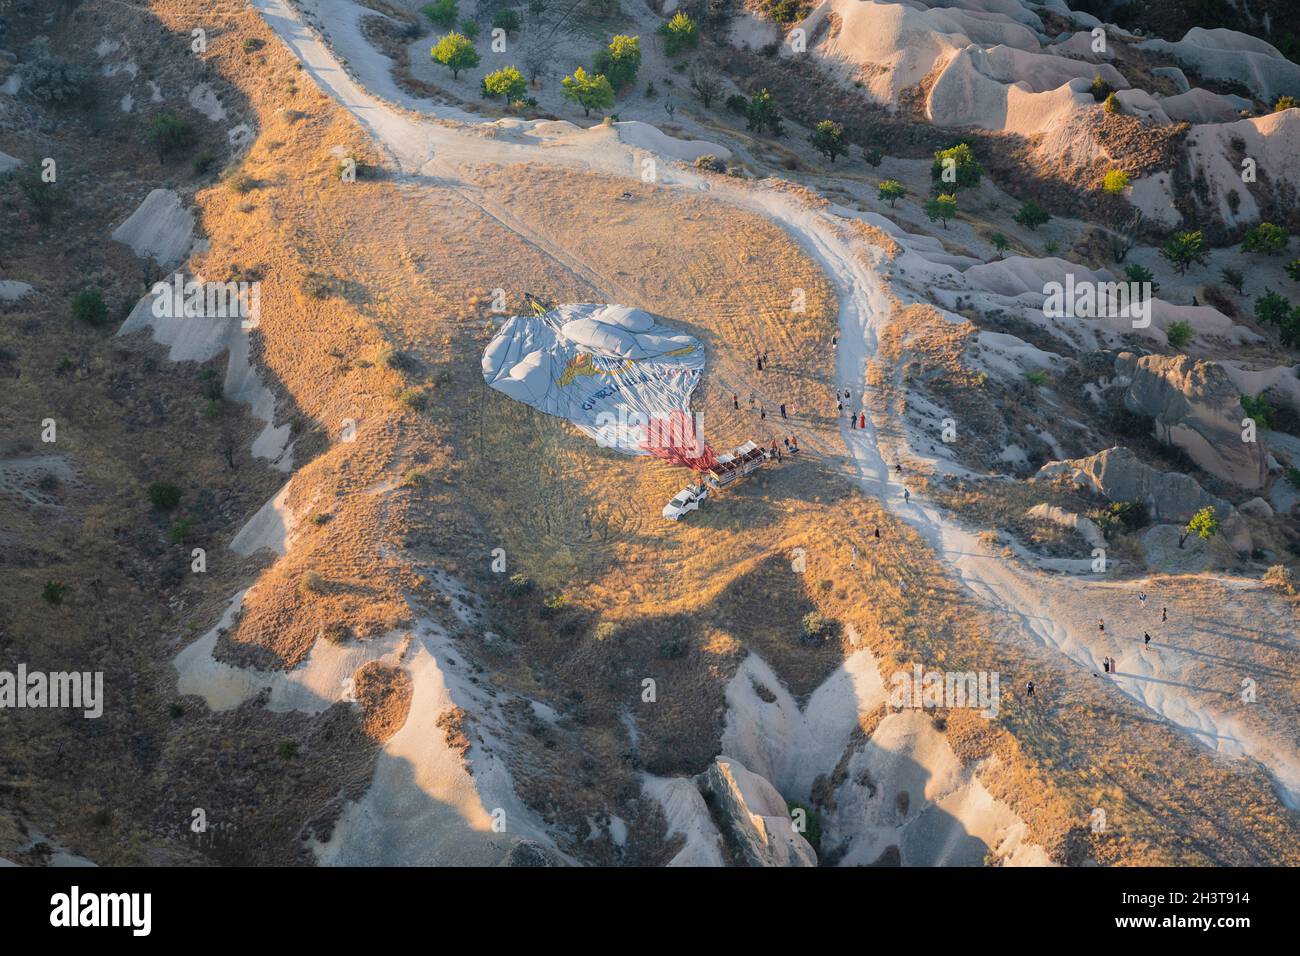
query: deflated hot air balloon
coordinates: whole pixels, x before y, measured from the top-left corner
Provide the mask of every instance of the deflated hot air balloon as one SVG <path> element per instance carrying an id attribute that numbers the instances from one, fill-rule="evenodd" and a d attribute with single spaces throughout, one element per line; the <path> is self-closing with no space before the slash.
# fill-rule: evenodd
<path id="1" fill-rule="evenodd" d="M 508 318 L 485 351 L 482 362 L 484 379 L 492 388 L 548 414 L 567 419 L 603 446 L 631 454 L 651 454 L 701 471 L 714 464 L 713 452 L 704 444 L 688 403 L 705 365 L 703 348 L 695 337 L 673 329 L 661 318 L 645 311 L 617 305 L 583 303 L 534 308 L 537 314 Z"/>

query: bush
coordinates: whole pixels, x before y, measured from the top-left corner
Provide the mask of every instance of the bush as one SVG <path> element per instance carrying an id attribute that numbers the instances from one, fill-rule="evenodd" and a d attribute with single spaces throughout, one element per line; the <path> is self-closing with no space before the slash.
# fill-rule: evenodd
<path id="1" fill-rule="evenodd" d="M 67 586 L 60 582 L 49 579 L 44 586 L 42 592 L 43 599 L 50 605 L 55 606 L 62 604 L 67 591 Z"/>
<path id="2" fill-rule="evenodd" d="M 775 99 L 767 89 L 763 88 L 752 96 L 746 105 L 745 111 L 747 130 L 761 133 L 767 130 L 775 137 L 781 137 L 784 132 L 783 121 L 778 112 Z"/>
<path id="3" fill-rule="evenodd" d="M 28 96 L 45 103 L 58 104 L 87 100 L 91 87 L 91 75 L 87 70 L 60 57 L 42 51 L 21 69 L 22 89 Z"/>
<path id="4" fill-rule="evenodd" d="M 1113 533 L 1135 532 L 1145 526 L 1148 519 L 1146 506 L 1139 502 L 1112 502 L 1104 508 L 1093 512 L 1090 516 L 1107 536 Z"/>
<path id="5" fill-rule="evenodd" d="M 1224 267 L 1221 271 L 1220 275 L 1222 280 L 1239 294 L 1244 294 L 1244 275 L 1240 270 L 1230 267 Z"/>
<path id="6" fill-rule="evenodd" d="M 669 57 L 675 57 L 688 49 L 694 48 L 698 43 L 699 38 L 697 25 L 686 13 L 679 11 L 660 27 L 658 32 L 665 38 L 665 51 Z"/>
<path id="7" fill-rule="evenodd" d="M 1160 255 L 1172 264 L 1182 276 L 1192 264 L 1204 264 L 1208 258 L 1208 250 L 1202 233 L 1198 230 L 1178 233 L 1161 247 Z"/>
<path id="8" fill-rule="evenodd" d="M 816 851 L 820 847 L 821 825 L 819 814 L 812 808 L 796 802 L 787 802 L 788 810 L 793 821 L 795 811 L 803 811 L 806 831 L 801 834 Z"/>
<path id="9" fill-rule="evenodd" d="M 299 753 L 300 747 L 299 742 L 290 740 L 291 741 L 284 741 L 277 745 L 276 751 L 279 757 L 286 760 L 291 759 Z"/>
<path id="10" fill-rule="evenodd" d="M 184 544 L 188 539 L 192 533 L 193 527 L 193 520 L 187 517 L 174 522 L 169 530 L 169 535 L 172 541 L 178 544 Z"/>
<path id="11" fill-rule="evenodd" d="M 802 620 L 802 639 L 805 643 L 816 644 L 832 639 L 838 635 L 840 626 L 838 621 L 814 611 L 806 614 Z"/>
<path id="12" fill-rule="evenodd" d="M 492 21 L 493 28 L 504 30 L 508 34 L 514 34 L 520 30 L 522 23 L 520 16 L 514 9 L 506 8 L 497 12 Z"/>
<path id="13" fill-rule="evenodd" d="M 168 511 L 174 509 L 181 501 L 183 493 L 180 487 L 170 482 L 154 482 L 147 488 L 147 496 L 153 507 L 161 511 Z"/>
<path id="14" fill-rule="evenodd" d="M 1020 210 L 1014 218 L 1015 222 L 1032 230 L 1036 229 L 1050 220 L 1051 216 L 1047 211 L 1033 200 L 1029 200 L 1023 204 Z"/>
<path id="15" fill-rule="evenodd" d="M 1029 370 L 1024 373 L 1024 377 L 1027 382 L 1038 387 L 1044 387 L 1048 386 L 1050 381 L 1048 376 L 1044 370 Z"/>
<path id="16" fill-rule="evenodd" d="M 731 112 L 740 115 L 745 115 L 747 111 L 749 101 L 744 95 L 737 93 L 728 96 L 725 102 L 725 107 Z"/>
<path id="17" fill-rule="evenodd" d="M 471 40 L 476 40 L 481 32 L 480 24 L 477 21 L 470 18 L 462 18 L 459 23 L 459 32 Z"/>
<path id="18" fill-rule="evenodd" d="M 203 175 L 210 171 L 216 163 L 216 157 L 211 153 L 205 151 L 194 157 L 192 161 L 192 165 L 195 175 Z"/>
<path id="19" fill-rule="evenodd" d="M 1129 174 L 1123 170 L 1117 169 L 1112 169 L 1105 174 L 1103 181 L 1103 191 L 1111 195 L 1120 195 L 1128 188 L 1129 182 Z"/>
<path id="20" fill-rule="evenodd" d="M 435 2 L 421 7 L 421 11 L 432 23 L 444 28 L 449 28 L 456 23 L 458 16 L 458 0 L 435 0 Z"/>
<path id="21" fill-rule="evenodd" d="M 521 573 L 515 573 L 509 579 L 507 585 L 507 591 L 510 596 L 519 597 L 530 593 L 534 587 L 533 582 L 525 575 Z"/>
<path id="22" fill-rule="evenodd" d="M 889 202 L 892 209 L 895 205 L 897 200 L 906 194 L 906 190 L 902 183 L 896 180 L 886 180 L 878 183 L 878 198 Z"/>
<path id="23" fill-rule="evenodd" d="M 1118 114 L 1120 111 L 1120 103 L 1115 93 L 1110 93 L 1105 100 L 1104 109 L 1107 114 Z"/>
<path id="24" fill-rule="evenodd" d="M 1090 86 L 1090 91 L 1094 98 L 1094 102 L 1103 102 L 1113 93 L 1113 89 L 1108 82 L 1106 82 L 1100 74 L 1096 74 Z"/>
<path id="25" fill-rule="evenodd" d="M 232 190 L 238 194 L 245 194 L 257 188 L 258 184 L 257 180 L 251 176 L 243 172 L 239 172 L 231 175 L 227 180 L 227 184 Z"/>
<path id="26" fill-rule="evenodd" d="M 1300 107 L 1300 102 L 1296 98 L 1289 95 L 1283 95 L 1278 98 L 1273 107 L 1273 112 L 1280 112 L 1289 109 Z"/>
<path id="27" fill-rule="evenodd" d="M 597 52 L 593 60 L 593 70 L 595 74 L 605 76 L 614 90 L 619 91 L 625 88 L 634 81 L 641 63 L 641 52 L 639 48 L 639 37 L 619 34 L 613 37 L 608 47 Z"/>
<path id="28" fill-rule="evenodd" d="M 148 132 L 148 138 L 154 142 L 161 165 L 169 154 L 194 142 L 195 134 L 189 123 L 172 112 L 166 111 L 155 117 L 151 123 Z"/>
<path id="29" fill-rule="evenodd" d="M 875 146 L 870 148 L 864 148 L 863 157 L 865 162 L 874 168 L 878 168 L 883 161 L 884 155 L 882 151 Z"/>
<path id="30" fill-rule="evenodd" d="M 540 616 L 545 619 L 550 619 L 554 617 L 568 606 L 568 600 L 566 596 L 562 591 L 545 597 L 541 603 L 539 610 Z"/>
<path id="31" fill-rule="evenodd" d="M 1159 283 L 1155 281 L 1153 273 L 1145 267 L 1135 263 L 1130 263 L 1125 268 L 1125 275 L 1128 282 L 1141 284 L 1149 282 L 1152 296 L 1157 294 L 1160 288 Z"/>
<path id="32" fill-rule="evenodd" d="M 308 570 L 302 574 L 298 582 L 298 591 L 302 594 L 317 594 L 322 592 L 325 588 L 326 582 L 322 575 L 314 571 Z"/>
<path id="33" fill-rule="evenodd" d="M 1279 255 L 1285 251 L 1289 243 L 1289 236 L 1286 230 L 1279 226 L 1269 222 L 1261 222 L 1254 228 L 1248 231 L 1243 238 L 1241 246 L 1243 252 L 1252 252 L 1268 255 Z"/>
<path id="34" fill-rule="evenodd" d="M 34 160 L 22 166 L 14 176 L 15 184 L 31 204 L 36 220 L 42 224 L 50 222 L 56 209 L 67 203 L 68 198 L 66 190 L 42 178 L 39 161 Z"/>
<path id="35" fill-rule="evenodd" d="M 712 154 L 705 154 L 696 158 L 693 165 L 698 169 L 710 172 L 725 172 L 726 169 L 725 164 Z"/>
<path id="36" fill-rule="evenodd" d="M 1191 341 L 1194 330 L 1188 321 L 1172 321 L 1166 328 L 1167 341 L 1170 346 L 1176 349 L 1181 349 Z"/>
<path id="37" fill-rule="evenodd" d="M 1261 396 L 1254 396 L 1243 394 L 1239 398 L 1246 416 L 1254 420 L 1258 428 L 1266 430 L 1273 430 L 1273 416 L 1275 409 Z"/>
<path id="38" fill-rule="evenodd" d="M 577 67 L 572 75 L 562 78 L 563 98 L 584 108 L 584 115 L 589 115 L 591 109 L 606 110 L 614 104 L 614 90 L 605 75 L 590 75 L 581 67 Z"/>
<path id="39" fill-rule="evenodd" d="M 352 636 L 352 630 L 350 626 L 341 622 L 332 622 L 324 626 L 322 633 L 325 639 L 331 643 L 337 645 L 345 644 Z"/>
<path id="40" fill-rule="evenodd" d="M 107 321 L 108 309 L 101 293 L 97 290 L 84 290 L 73 298 L 71 308 L 71 315 L 74 320 L 95 327 L 101 326 Z"/>

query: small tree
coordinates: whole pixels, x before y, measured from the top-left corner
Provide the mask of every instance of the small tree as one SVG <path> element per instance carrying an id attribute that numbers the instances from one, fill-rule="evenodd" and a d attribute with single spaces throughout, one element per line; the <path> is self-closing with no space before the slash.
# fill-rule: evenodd
<path id="1" fill-rule="evenodd" d="M 882 164 L 884 156 L 883 152 L 877 147 L 871 147 L 863 149 L 863 157 L 865 162 L 873 168 L 877 168 Z"/>
<path id="2" fill-rule="evenodd" d="M 180 503 L 183 493 L 178 486 L 170 482 L 157 482 L 150 485 L 147 490 L 148 497 L 152 505 L 160 511 L 169 511 L 173 509 Z"/>
<path id="3" fill-rule="evenodd" d="M 1153 274 L 1149 269 L 1136 263 L 1130 263 L 1125 268 L 1125 276 L 1128 282 L 1141 284 L 1149 283 L 1152 296 L 1158 294 L 1160 287 L 1159 283 L 1155 281 Z"/>
<path id="4" fill-rule="evenodd" d="M 1192 264 L 1204 264 L 1208 259 L 1208 250 L 1202 233 L 1198 230 L 1178 233 L 1161 248 L 1160 255 L 1174 266 L 1181 276 L 1185 273 Z"/>
<path id="5" fill-rule="evenodd" d="M 1123 170 L 1117 169 L 1112 169 L 1105 174 L 1103 181 L 1103 191 L 1108 194 L 1113 195 L 1120 195 L 1129 187 L 1129 174 Z"/>
<path id="6" fill-rule="evenodd" d="M 195 137 L 192 126 L 172 112 L 166 110 L 155 117 L 149 127 L 148 136 L 154 143 L 161 165 L 169 154 L 193 142 Z"/>
<path id="7" fill-rule="evenodd" d="M 1220 530 L 1221 523 L 1215 514 L 1214 507 L 1206 506 L 1196 512 L 1188 522 L 1179 539 L 1179 549 L 1183 547 L 1186 540 L 1190 535 L 1195 534 L 1202 540 L 1208 540 Z"/>
<path id="8" fill-rule="evenodd" d="M 522 23 L 520 15 L 516 10 L 509 8 L 503 8 L 496 13 L 492 21 L 492 26 L 497 29 L 502 29 L 507 35 L 513 35 L 520 30 Z"/>
<path id="9" fill-rule="evenodd" d="M 847 153 L 848 148 L 843 125 L 828 119 L 819 122 L 810 137 L 810 144 L 834 163 L 836 156 Z"/>
<path id="10" fill-rule="evenodd" d="M 1263 324 L 1283 325 L 1286 316 L 1290 309 L 1290 305 L 1286 298 L 1278 293 L 1266 289 L 1265 295 L 1257 297 L 1254 308 L 1254 313 L 1258 320 Z"/>
<path id="11" fill-rule="evenodd" d="M 454 31 L 441 38 L 431 51 L 431 56 L 434 61 L 453 70 L 453 78 L 456 79 L 461 70 L 474 68 L 480 63 L 480 57 L 471 40 L 463 34 Z"/>
<path id="12" fill-rule="evenodd" d="M 614 90 L 620 91 L 633 82 L 641 64 L 641 52 L 639 48 L 639 37 L 620 34 L 614 36 L 607 48 L 598 51 L 593 60 L 593 71 L 598 75 L 604 75 Z"/>
<path id="13" fill-rule="evenodd" d="M 1015 222 L 1032 230 L 1036 229 L 1050 220 L 1051 216 L 1032 199 L 1023 204 L 1020 210 L 1014 218 Z"/>
<path id="14" fill-rule="evenodd" d="M 15 184 L 31 204 L 34 217 L 42 225 L 50 222 L 56 209 L 68 202 L 68 196 L 65 189 L 43 179 L 40 171 L 41 165 L 37 159 L 23 165 L 14 176 Z"/>
<path id="15" fill-rule="evenodd" d="M 103 324 L 107 319 L 107 306 L 100 291 L 91 289 L 80 292 L 72 299 L 71 314 L 73 319 L 86 324 L 97 327 Z"/>
<path id="16" fill-rule="evenodd" d="M 950 195 L 963 188 L 975 188 L 979 186 L 982 176 L 983 170 L 968 143 L 960 143 L 948 149 L 936 151 L 931 170 L 931 177 L 936 189 L 944 190 Z"/>
<path id="17" fill-rule="evenodd" d="M 664 37 L 665 45 L 665 51 L 669 57 L 675 57 L 684 52 L 697 46 L 699 38 L 697 25 L 686 13 L 679 11 L 660 27 L 658 32 Z"/>
<path id="18" fill-rule="evenodd" d="M 508 66 L 485 75 L 482 82 L 484 95 L 489 97 L 498 96 L 503 96 L 508 104 L 523 97 L 527 90 L 527 82 L 519 70 L 513 66 Z"/>
<path id="19" fill-rule="evenodd" d="M 421 11 L 431 22 L 443 28 L 451 28 L 458 21 L 458 0 L 434 0 L 436 1 L 421 7 Z"/>
<path id="20" fill-rule="evenodd" d="M 1230 267 L 1224 267 L 1221 271 L 1220 275 L 1222 280 L 1239 294 L 1244 294 L 1244 275 L 1240 270 Z"/>
<path id="21" fill-rule="evenodd" d="M 747 130 L 761 133 L 766 129 L 774 136 L 779 138 L 784 132 L 783 122 L 777 110 L 775 101 L 771 93 L 765 88 L 752 95 L 746 107 Z"/>
<path id="22" fill-rule="evenodd" d="M 957 209 L 956 197 L 951 194 L 939 194 L 925 203 L 924 210 L 930 221 L 941 220 L 946 230 L 949 219 L 955 217 Z"/>
<path id="23" fill-rule="evenodd" d="M 1120 103 L 1115 93 L 1111 93 L 1105 98 L 1104 109 L 1107 114 L 1116 114 L 1120 113 L 1121 109 Z"/>
<path id="24" fill-rule="evenodd" d="M 721 83 L 713 73 L 700 73 L 692 71 L 689 81 L 689 86 L 693 94 L 706 108 L 710 108 L 713 101 L 721 92 Z"/>
<path id="25" fill-rule="evenodd" d="M 591 109 L 606 110 L 614 104 L 614 90 L 605 75 L 589 75 L 579 66 L 570 77 L 565 77 L 562 81 L 564 99 L 583 107 L 585 116 L 589 116 Z"/>
<path id="26" fill-rule="evenodd" d="M 1168 344 L 1175 349 L 1181 349 L 1192 339 L 1194 330 L 1188 321 L 1173 321 L 1165 328 Z"/>
<path id="27" fill-rule="evenodd" d="M 895 205 L 897 200 L 906 195 L 906 190 L 902 183 L 896 180 L 884 180 L 878 184 L 878 198 L 889 202 L 892 209 Z"/>
<path id="28" fill-rule="evenodd" d="M 996 232 L 988 239 L 994 247 L 1000 257 L 1009 247 L 1010 243 L 1008 238 L 1000 232 Z"/>
<path id="29" fill-rule="evenodd" d="M 1300 102 L 1295 97 L 1288 95 L 1284 95 L 1279 97 L 1274 106 L 1274 112 L 1279 112 L 1300 107 Z"/>
<path id="30" fill-rule="evenodd" d="M 1300 259 L 1296 259 L 1286 265 L 1285 270 L 1290 279 L 1296 282 L 1300 282 Z"/>
<path id="31" fill-rule="evenodd" d="M 1090 91 L 1094 98 L 1094 102 L 1103 102 L 1112 94 L 1113 88 L 1099 73 L 1095 75 L 1090 87 Z"/>
<path id="32" fill-rule="evenodd" d="M 1254 228 L 1248 231 L 1243 238 L 1241 245 L 1242 251 L 1270 255 L 1278 255 L 1284 253 L 1289 243 L 1289 236 L 1285 229 L 1277 225 L 1267 222 L 1261 222 Z"/>

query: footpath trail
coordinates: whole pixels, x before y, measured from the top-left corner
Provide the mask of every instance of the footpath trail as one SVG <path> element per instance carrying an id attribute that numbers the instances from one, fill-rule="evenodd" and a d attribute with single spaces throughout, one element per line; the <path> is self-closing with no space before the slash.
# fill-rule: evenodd
<path id="1" fill-rule="evenodd" d="M 916 494 L 904 500 L 906 477 L 891 470 L 901 448 L 884 448 L 869 409 L 866 429 L 839 428 L 860 488 L 917 531 L 999 621 L 997 640 L 1054 650 L 1059 664 L 1101 673 L 1104 656 L 1117 659 L 1117 673 L 1105 677 L 1117 690 L 1200 743 L 1225 756 L 1252 758 L 1268 769 L 1286 806 L 1300 810 L 1300 752 L 1287 711 L 1292 694 L 1281 689 L 1247 706 L 1239 703 L 1240 682 L 1286 679 L 1250 660 L 1251 643 L 1286 648 L 1289 674 L 1300 675 L 1300 645 L 1267 591 L 1253 582 L 1233 578 L 1222 582 L 1239 596 L 1236 613 L 1220 623 L 1221 634 L 1198 630 L 1199 609 L 1166 585 L 1162 594 L 1152 584 L 1047 575 L 991 552 L 971 530 Z M 316 8 L 329 29 L 328 43 L 284 0 L 251 1 L 311 76 L 393 157 L 401 174 L 416 184 L 454 190 L 519 236 L 612 297 L 627 298 L 619 286 L 534 225 L 525 224 L 463 171 L 471 164 L 553 165 L 639 179 L 649 151 L 622 143 L 611 128 L 584 130 L 561 123 L 523 124 L 512 130 L 485 135 L 486 118 L 413 99 L 392 82 L 391 62 L 367 43 L 359 28 L 360 16 L 374 13 L 347 0 L 318 0 Z M 826 272 L 839 300 L 839 335 L 834 382 L 855 383 L 854 401 L 860 401 L 867 366 L 890 314 L 890 293 L 915 301 L 918 297 L 889 285 L 858 256 L 863 240 L 845 228 L 849 210 L 814 207 L 780 191 L 707 176 L 659 157 L 656 182 L 670 188 L 708 191 L 712 197 L 768 218 L 789 232 Z M 749 373 L 712 368 L 728 391 L 758 395 L 770 409 L 778 404 Z M 808 448 L 829 460 L 842 454 L 806 430 Z M 1170 625 L 1159 624 L 1161 606 L 1172 609 Z M 1151 631 L 1156 647 L 1142 648 L 1142 632 Z M 1136 599 L 1142 589 L 1153 595 L 1144 609 Z M 1281 630 L 1261 629 L 1260 621 L 1277 621 Z M 1105 634 L 1096 629 L 1098 617 L 1108 620 Z"/>

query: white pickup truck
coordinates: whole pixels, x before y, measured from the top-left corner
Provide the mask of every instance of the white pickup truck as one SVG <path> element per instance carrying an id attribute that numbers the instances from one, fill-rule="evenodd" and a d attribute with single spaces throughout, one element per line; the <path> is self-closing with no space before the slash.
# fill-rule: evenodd
<path id="1" fill-rule="evenodd" d="M 663 509 L 662 513 L 665 518 L 676 521 L 686 514 L 699 508 L 702 501 L 708 497 L 708 489 L 702 484 L 688 486 L 677 494 Z"/>

